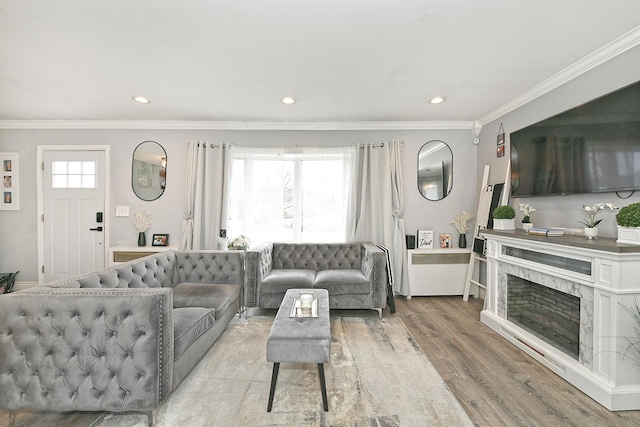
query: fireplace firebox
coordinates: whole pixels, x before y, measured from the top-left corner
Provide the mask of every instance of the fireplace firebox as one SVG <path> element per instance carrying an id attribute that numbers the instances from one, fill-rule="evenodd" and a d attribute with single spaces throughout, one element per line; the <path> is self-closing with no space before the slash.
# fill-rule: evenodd
<path id="1" fill-rule="evenodd" d="M 580 308 L 580 298 L 562 292 L 513 275 L 507 275 L 507 319 L 538 337 L 576 360 L 579 360 Z"/>

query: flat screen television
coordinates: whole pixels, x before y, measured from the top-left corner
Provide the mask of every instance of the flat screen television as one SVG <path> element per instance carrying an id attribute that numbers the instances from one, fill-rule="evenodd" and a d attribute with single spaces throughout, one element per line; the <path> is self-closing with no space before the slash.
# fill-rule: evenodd
<path id="1" fill-rule="evenodd" d="M 627 191 L 640 189 L 640 81 L 616 91 L 524 128 L 510 134 L 511 160 L 511 193 L 515 197 L 584 193 Z"/>

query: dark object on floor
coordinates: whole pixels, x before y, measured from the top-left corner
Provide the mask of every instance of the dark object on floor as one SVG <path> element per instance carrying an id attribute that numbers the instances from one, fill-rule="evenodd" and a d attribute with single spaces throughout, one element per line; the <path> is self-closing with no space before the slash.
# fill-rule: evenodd
<path id="1" fill-rule="evenodd" d="M 0 294 L 7 293 L 11 292 L 15 283 L 15 278 L 20 271 L 13 273 L 0 273 Z"/>

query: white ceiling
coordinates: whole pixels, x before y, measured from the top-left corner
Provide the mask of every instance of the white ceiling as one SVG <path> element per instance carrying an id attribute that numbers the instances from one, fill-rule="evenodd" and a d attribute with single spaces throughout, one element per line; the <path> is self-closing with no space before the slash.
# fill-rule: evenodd
<path id="1" fill-rule="evenodd" d="M 0 121 L 33 120 L 81 121 L 151 121 L 344 123 L 363 122 L 466 122 L 479 121 L 613 43 L 636 43 L 640 32 L 640 0 L 251 0 L 0 0 Z M 130 98 L 142 94 L 152 101 L 147 106 L 136 103 Z M 446 103 L 435 106 L 427 102 L 435 95 L 446 96 Z M 297 103 L 288 107 L 278 101 L 285 96 L 296 97 Z"/>

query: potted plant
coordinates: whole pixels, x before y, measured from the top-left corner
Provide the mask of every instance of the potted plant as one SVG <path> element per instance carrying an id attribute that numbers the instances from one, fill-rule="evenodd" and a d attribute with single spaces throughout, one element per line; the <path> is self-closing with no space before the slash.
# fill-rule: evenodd
<path id="1" fill-rule="evenodd" d="M 616 216 L 616 221 L 618 225 L 618 237 L 617 242 L 631 244 L 640 245 L 640 201 L 624 207 L 620 209 Z"/>
<path id="2" fill-rule="evenodd" d="M 527 232 L 533 227 L 530 216 L 533 211 L 537 210 L 528 204 L 520 203 L 518 205 L 519 210 L 524 213 L 524 216 L 522 220 L 522 229 Z"/>
<path id="3" fill-rule="evenodd" d="M 450 222 L 456 229 L 460 233 L 459 240 L 459 248 L 466 248 L 466 234 L 469 230 L 467 223 L 473 216 L 465 211 L 462 212 L 454 216 L 454 221 Z"/>
<path id="4" fill-rule="evenodd" d="M 515 230 L 515 210 L 510 206 L 506 205 L 502 205 L 495 208 L 493 212 L 494 224 L 493 228 L 497 230 Z"/>
<path id="5" fill-rule="evenodd" d="M 243 235 L 239 235 L 231 240 L 228 244 L 227 249 L 230 250 L 242 250 L 246 251 L 249 248 L 250 244 L 250 239 L 247 237 Z"/>
<path id="6" fill-rule="evenodd" d="M 583 209 L 587 217 L 586 219 L 578 222 L 585 225 L 584 234 L 587 239 L 597 239 L 599 235 L 597 225 L 603 220 L 601 219 L 596 220 L 596 215 L 602 210 L 608 208 L 611 210 L 617 210 L 618 208 L 614 205 L 610 203 L 602 203 L 602 202 L 592 206 L 583 205 Z"/>
<path id="7" fill-rule="evenodd" d="M 146 246 L 146 237 L 145 232 L 151 225 L 153 217 L 145 211 L 140 211 L 135 214 L 134 218 L 134 222 L 136 227 L 138 231 L 138 246 Z"/>

